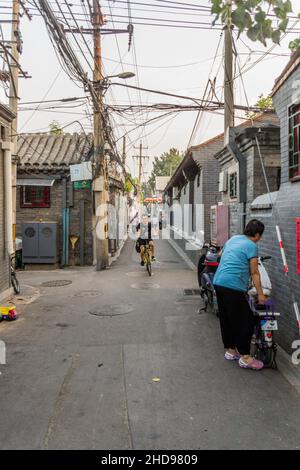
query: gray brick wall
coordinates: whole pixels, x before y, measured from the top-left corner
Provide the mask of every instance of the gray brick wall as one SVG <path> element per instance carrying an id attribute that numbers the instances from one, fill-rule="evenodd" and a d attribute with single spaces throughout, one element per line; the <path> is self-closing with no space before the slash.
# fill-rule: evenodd
<path id="1" fill-rule="evenodd" d="M 291 105 L 296 104 L 300 102 L 300 67 L 298 67 L 290 76 L 274 95 L 273 100 L 274 106 L 280 122 L 281 150 L 281 159 L 282 167 L 281 180 L 283 184 L 289 181 L 288 166 L 289 161 L 288 142 L 288 110 Z"/>
<path id="2" fill-rule="evenodd" d="M 300 182 L 289 182 L 288 166 L 289 161 L 288 148 L 288 107 L 300 101 L 300 81 L 296 86 L 296 80 L 300 80 L 300 67 L 298 67 L 275 94 L 273 98 L 275 109 L 280 120 L 281 152 L 281 185 L 273 211 L 251 211 L 251 216 L 255 216 L 262 220 L 266 227 L 265 233 L 259 247 L 261 253 L 272 256 L 272 260 L 267 265 L 273 286 L 273 293 L 280 315 L 278 336 L 279 341 L 286 351 L 291 352 L 291 345 L 292 341 L 299 338 L 295 315 L 291 303 L 291 288 L 296 296 L 296 300 L 300 303 L 300 278 L 296 270 L 296 241 L 295 232 L 296 228 L 295 219 L 300 216 Z M 276 223 L 280 226 L 289 266 L 289 283 L 283 271 L 282 261 L 275 229 Z"/>
<path id="3" fill-rule="evenodd" d="M 220 199 L 220 196 L 218 190 L 219 170 L 219 163 L 214 157 L 215 154 L 223 148 L 223 136 L 211 140 L 206 144 L 204 144 L 192 150 L 192 157 L 201 167 L 201 174 L 199 187 L 197 184 L 197 175 L 193 183 L 194 185 L 194 199 L 196 204 L 204 204 L 204 240 L 207 244 L 211 239 L 210 213 L 210 209 L 212 205 L 216 205 Z M 175 239 L 175 241 L 186 253 L 189 258 L 197 265 L 198 261 L 200 250 L 186 250 L 186 240 Z M 188 204 L 189 200 L 189 182 L 186 188 L 186 194 L 182 191 L 182 195 L 179 201 L 183 208 L 183 204 Z M 191 222 L 188 223 L 191 230 Z"/>
<path id="4" fill-rule="evenodd" d="M 254 139 L 253 141 L 245 141 L 241 144 L 240 149 L 247 160 L 247 194 L 246 213 L 250 215 L 250 205 L 256 197 L 266 192 L 266 185 L 263 173 L 258 149 Z M 265 166 L 270 192 L 278 190 L 279 179 L 278 179 L 280 164 L 280 137 L 278 128 L 267 132 L 265 131 L 258 135 L 261 153 Z M 242 228 L 243 205 L 236 201 L 230 200 L 228 187 L 228 193 L 222 193 L 222 202 L 229 205 L 229 228 L 230 236 L 240 233 Z M 232 159 L 222 166 L 222 170 L 229 170 L 236 162 Z"/>
<path id="5" fill-rule="evenodd" d="M 20 187 L 17 191 L 17 234 L 21 235 L 21 228 L 22 222 L 35 221 L 53 221 L 58 223 L 59 229 L 59 236 L 60 258 L 62 254 L 62 220 L 63 196 L 63 186 L 60 180 L 55 182 L 51 189 L 51 204 L 49 208 L 20 208 Z M 80 236 L 80 201 L 82 198 L 85 202 L 85 240 L 84 251 L 85 255 L 84 260 L 85 264 L 91 265 L 93 261 L 93 250 L 92 201 L 91 190 L 87 189 L 73 190 L 73 205 L 70 209 L 70 235 Z M 79 264 L 80 258 L 79 248 L 81 248 L 78 241 L 75 250 L 75 264 Z M 71 245 L 69 245 L 70 255 L 70 263 L 71 261 Z"/>
<path id="6" fill-rule="evenodd" d="M 6 240 L 5 231 L 5 213 L 4 215 L 5 208 L 4 185 L 4 157 L 2 149 L 0 149 L 0 295 L 9 288 L 9 258 L 7 254 Z"/>
<path id="7" fill-rule="evenodd" d="M 281 345 L 287 352 L 291 352 L 291 345 L 292 341 L 299 338 L 295 315 L 291 303 L 291 288 L 295 294 L 297 300 L 300 304 L 300 277 L 297 273 L 296 268 L 296 225 L 295 221 L 296 217 L 300 217 L 300 189 L 299 184 L 294 184 L 286 183 L 281 186 L 274 209 L 266 211 L 250 211 L 252 219 L 255 216 L 265 224 L 265 232 L 262 239 L 259 244 L 259 250 L 262 255 L 272 256 L 272 260 L 268 261 L 266 265 L 273 287 L 273 296 L 281 315 L 279 322 L 278 340 Z M 289 274 L 290 284 L 284 273 L 282 261 L 275 226 L 279 224 L 284 242 L 288 265 L 289 265 Z"/>

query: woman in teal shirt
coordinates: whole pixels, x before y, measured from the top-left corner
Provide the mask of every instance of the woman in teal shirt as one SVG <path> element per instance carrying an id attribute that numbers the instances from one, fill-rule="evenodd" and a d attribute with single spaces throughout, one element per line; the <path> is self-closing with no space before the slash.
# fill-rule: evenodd
<path id="1" fill-rule="evenodd" d="M 221 332 L 225 350 L 225 359 L 230 360 L 239 360 L 239 367 L 259 370 L 263 368 L 263 363 L 250 356 L 250 347 L 254 324 L 254 316 L 247 299 L 250 274 L 257 291 L 259 303 L 263 303 L 266 299 L 262 290 L 258 266 L 258 254 L 257 243 L 261 238 L 264 231 L 264 224 L 254 218 L 247 225 L 243 235 L 234 236 L 227 241 L 223 248 L 221 260 L 218 268 L 214 277 L 214 284 L 218 303 Z"/>

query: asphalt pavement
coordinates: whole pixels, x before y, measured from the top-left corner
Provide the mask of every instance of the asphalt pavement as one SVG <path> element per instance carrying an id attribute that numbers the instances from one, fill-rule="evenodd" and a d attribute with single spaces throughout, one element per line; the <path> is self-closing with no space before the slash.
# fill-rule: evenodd
<path id="1" fill-rule="evenodd" d="M 91 267 L 46 271 L 23 272 L 18 275 L 23 286 L 30 286 L 36 297 L 32 303 L 19 301 L 20 318 L 13 323 L 1 322 L 0 327 L 0 339 L 6 343 L 7 365 L 0 365 L 1 404 L 0 409 L 0 449 L 173 449 L 300 449 L 300 396 L 279 372 L 267 369 L 259 372 L 239 369 L 238 364 L 224 361 L 218 318 L 208 313 L 198 313 L 200 302 L 199 296 L 185 289 L 198 289 L 196 275 L 166 240 L 157 242 L 157 261 L 154 265 L 152 277 L 141 267 L 132 241 L 127 242 L 118 260 L 107 271 L 97 272 Z"/>

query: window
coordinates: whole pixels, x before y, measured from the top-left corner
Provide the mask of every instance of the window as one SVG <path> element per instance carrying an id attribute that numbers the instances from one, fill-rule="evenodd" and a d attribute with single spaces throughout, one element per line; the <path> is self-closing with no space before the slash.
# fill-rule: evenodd
<path id="1" fill-rule="evenodd" d="M 297 176 L 300 176 L 300 161 L 299 157 L 300 153 L 300 104 L 293 106 L 289 109 L 289 178 L 291 179 Z"/>
<path id="2" fill-rule="evenodd" d="M 50 207 L 50 186 L 21 186 L 20 191 L 20 208 L 33 207 L 33 208 L 40 207 Z"/>
<path id="3" fill-rule="evenodd" d="M 201 186 L 200 185 L 200 172 L 197 177 L 197 187 Z"/>
<path id="4" fill-rule="evenodd" d="M 229 194 L 230 198 L 236 198 L 237 196 L 237 172 L 236 172 L 229 175 Z"/>

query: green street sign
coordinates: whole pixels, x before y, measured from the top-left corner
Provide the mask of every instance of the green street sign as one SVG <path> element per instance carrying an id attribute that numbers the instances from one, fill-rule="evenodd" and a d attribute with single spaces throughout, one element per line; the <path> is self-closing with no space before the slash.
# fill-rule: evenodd
<path id="1" fill-rule="evenodd" d="M 91 181 L 89 180 L 85 180 L 81 181 L 75 181 L 74 184 L 74 189 L 90 189 L 91 187 Z"/>

